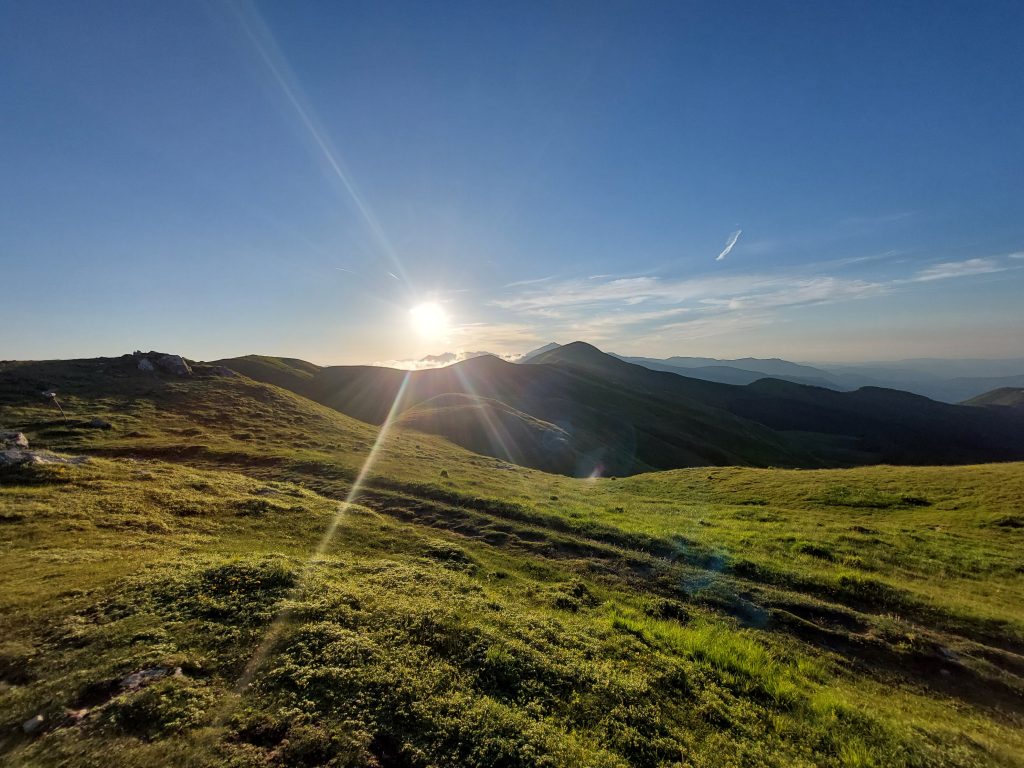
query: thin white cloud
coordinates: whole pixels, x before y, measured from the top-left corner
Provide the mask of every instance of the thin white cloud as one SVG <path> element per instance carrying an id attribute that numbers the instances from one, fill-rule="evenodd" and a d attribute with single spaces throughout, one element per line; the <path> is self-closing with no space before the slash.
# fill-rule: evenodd
<path id="1" fill-rule="evenodd" d="M 529 279 L 516 281 L 505 284 L 504 288 L 518 287 L 522 286 L 540 284 L 551 281 L 555 276 L 546 276 L 548 277 Z"/>
<path id="2" fill-rule="evenodd" d="M 1024 259 L 1024 251 L 1017 252 L 1009 253 L 1008 257 L 1012 259 Z"/>
<path id="3" fill-rule="evenodd" d="M 742 229 L 739 229 L 730 234 L 725 246 L 716 258 L 715 260 L 718 261 L 724 260 L 730 253 L 733 249 L 742 233 Z"/>
<path id="4" fill-rule="evenodd" d="M 909 279 L 909 282 L 924 282 L 998 272 L 1007 268 L 992 258 L 973 258 L 961 261 L 939 263 L 921 270 Z"/>
<path id="5" fill-rule="evenodd" d="M 827 286 L 830 291 L 841 293 L 844 286 L 853 285 L 861 286 L 874 284 L 828 277 L 797 279 L 790 275 L 742 274 L 671 280 L 652 276 L 617 279 L 608 281 L 568 280 L 544 286 L 543 290 L 536 289 L 525 291 L 513 297 L 496 300 L 493 305 L 509 310 L 534 314 L 545 313 L 552 317 L 570 317 L 575 313 L 599 312 L 621 307 L 637 307 L 641 305 L 681 305 L 687 302 L 702 302 L 707 299 L 729 299 L 767 295 L 782 295 L 791 287 L 808 285 Z"/>

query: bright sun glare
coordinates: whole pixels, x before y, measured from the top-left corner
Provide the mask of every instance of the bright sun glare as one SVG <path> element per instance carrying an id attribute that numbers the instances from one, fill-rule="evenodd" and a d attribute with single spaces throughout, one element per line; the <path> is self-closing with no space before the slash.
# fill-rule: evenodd
<path id="1" fill-rule="evenodd" d="M 423 302 L 411 308 L 409 312 L 412 325 L 419 335 L 428 339 L 438 339 L 445 335 L 449 326 L 449 319 L 446 311 L 438 302 Z"/>

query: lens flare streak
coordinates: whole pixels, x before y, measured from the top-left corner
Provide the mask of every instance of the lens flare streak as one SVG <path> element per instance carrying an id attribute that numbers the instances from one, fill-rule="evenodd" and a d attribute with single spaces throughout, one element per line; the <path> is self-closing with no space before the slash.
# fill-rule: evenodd
<path id="1" fill-rule="evenodd" d="M 387 439 L 394 421 L 400 411 L 402 402 L 410 377 L 408 372 L 403 379 L 387 415 L 345 499 L 340 503 L 328 526 L 301 571 L 288 599 L 289 602 L 296 599 L 303 593 L 309 576 L 316 564 L 329 547 L 346 513 L 356 501 Z M 286 606 L 278 612 L 233 688 L 234 697 L 228 699 L 225 706 L 215 719 L 215 725 L 223 724 L 229 714 L 235 698 L 243 693 L 249 686 L 286 627 L 291 615 L 291 608 Z"/>

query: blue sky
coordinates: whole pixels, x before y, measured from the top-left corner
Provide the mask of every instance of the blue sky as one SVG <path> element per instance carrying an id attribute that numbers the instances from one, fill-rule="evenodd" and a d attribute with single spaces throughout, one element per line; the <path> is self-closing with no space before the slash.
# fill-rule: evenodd
<path id="1" fill-rule="evenodd" d="M 1024 6 L 1017 2 L 765 3 L 262 3 L 180 2 L 8 2 L 0 4 L 0 272 L 6 317 L 0 328 L 0 359 L 86 356 L 158 348 L 201 359 L 255 352 L 342 363 L 401 360 L 449 350 L 523 351 L 551 340 L 585 339 L 616 352 L 651 355 L 778 356 L 806 360 L 1024 356 L 1024 45 Z M 451 321 L 444 336 L 423 337 L 410 327 L 409 308 L 427 300 L 442 304 Z"/>

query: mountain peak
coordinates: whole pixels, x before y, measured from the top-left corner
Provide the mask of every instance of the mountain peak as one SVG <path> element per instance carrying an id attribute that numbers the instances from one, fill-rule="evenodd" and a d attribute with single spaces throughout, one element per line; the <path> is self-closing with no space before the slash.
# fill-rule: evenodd
<path id="1" fill-rule="evenodd" d="M 528 362 L 540 355 L 555 349 L 558 349 L 561 345 L 555 342 L 550 342 L 540 347 L 527 352 L 520 356 L 515 362 L 522 363 Z"/>
<path id="2" fill-rule="evenodd" d="M 628 364 L 588 343 L 581 341 L 574 341 L 537 355 L 527 362 L 534 364 L 564 364 L 581 365 L 591 367 L 597 366 L 604 367 L 611 365 L 618 367 Z"/>

